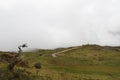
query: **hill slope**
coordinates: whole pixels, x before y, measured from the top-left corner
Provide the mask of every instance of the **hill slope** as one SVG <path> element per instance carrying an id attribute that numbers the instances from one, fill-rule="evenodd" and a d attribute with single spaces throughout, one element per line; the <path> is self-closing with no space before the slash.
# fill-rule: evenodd
<path id="1" fill-rule="evenodd" d="M 65 48 L 60 48 L 53 50 L 45 50 L 41 49 L 36 51 L 37 52 L 26 52 L 21 55 L 22 57 L 23 58 L 29 62 L 29 66 L 31 67 L 27 68 L 18 66 L 16 68 L 24 69 L 30 72 L 33 77 L 31 80 L 39 80 L 37 79 L 46 80 L 120 80 L 120 47 L 99 46 L 97 45 L 85 45 L 81 46 L 77 46 L 77 48 L 71 50 L 67 50 L 75 47 Z M 42 68 L 40 70 L 33 67 L 35 63 L 36 63 L 39 62 L 42 64 Z M 1 69 L 6 66 L 7 64 L 5 63 L 1 63 L 3 64 L 0 64 L 1 67 L 0 68 Z M 54 53 L 60 53 L 55 55 L 57 55 L 57 57 L 52 57 L 53 52 Z M 1 54 L 3 54 L 2 52 Z M 17 80 L 16 78 L 15 80 Z M 23 78 L 22 80 L 24 80 Z"/>

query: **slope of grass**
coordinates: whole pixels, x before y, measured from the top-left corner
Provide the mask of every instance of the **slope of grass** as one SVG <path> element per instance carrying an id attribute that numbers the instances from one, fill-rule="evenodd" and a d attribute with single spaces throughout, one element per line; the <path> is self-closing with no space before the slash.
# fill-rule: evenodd
<path id="1" fill-rule="evenodd" d="M 60 48 L 53 50 L 45 50 L 41 49 L 36 51 L 37 52 L 26 52 L 21 55 L 21 57 L 24 57 L 29 63 L 30 68 L 24 68 L 17 66 L 16 69 L 24 70 L 24 69 L 29 72 L 30 72 L 30 79 L 33 80 L 120 80 L 120 47 L 99 46 L 97 45 L 86 45 L 82 46 L 77 46 L 79 47 L 73 50 L 58 54 L 56 58 L 54 58 L 50 55 L 53 53 L 65 50 L 70 48 Z M 42 68 L 40 69 L 36 69 L 34 68 L 34 64 L 36 63 L 39 62 L 42 64 Z M 6 66 L 7 65 L 6 63 L 2 63 L 1 65 L 0 63 L 0 71 L 2 71 L 2 68 Z M 24 80 L 23 78 L 22 80 Z"/>

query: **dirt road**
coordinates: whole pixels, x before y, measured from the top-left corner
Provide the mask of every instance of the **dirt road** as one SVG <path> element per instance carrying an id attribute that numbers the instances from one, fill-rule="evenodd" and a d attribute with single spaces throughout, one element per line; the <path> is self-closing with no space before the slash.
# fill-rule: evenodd
<path id="1" fill-rule="evenodd" d="M 68 49 L 58 52 L 52 54 L 52 58 L 53 56 L 54 58 L 58 56 L 55 55 L 59 55 L 58 54 L 70 51 L 74 49 L 77 49 L 79 47 L 74 47 L 69 49 Z"/>

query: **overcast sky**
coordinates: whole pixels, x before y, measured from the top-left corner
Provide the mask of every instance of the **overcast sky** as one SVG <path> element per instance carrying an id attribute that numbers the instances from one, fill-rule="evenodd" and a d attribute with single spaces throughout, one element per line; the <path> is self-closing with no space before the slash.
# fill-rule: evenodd
<path id="1" fill-rule="evenodd" d="M 79 45 L 86 44 L 94 44 L 105 45 L 116 46 L 120 46 L 120 0 L 0 0 L 0 50 L 16 50 L 18 45 L 20 44 L 27 43 L 29 46 L 29 48 L 50 48 L 63 47 Z"/>

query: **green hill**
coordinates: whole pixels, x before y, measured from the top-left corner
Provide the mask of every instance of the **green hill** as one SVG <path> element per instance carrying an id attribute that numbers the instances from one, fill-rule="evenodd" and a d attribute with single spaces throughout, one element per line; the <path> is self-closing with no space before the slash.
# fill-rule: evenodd
<path id="1" fill-rule="evenodd" d="M 18 64 L 15 68 L 15 71 L 19 71 L 17 73 L 21 76 L 12 80 L 120 80 L 120 47 L 101 46 L 97 45 L 84 45 L 82 46 L 78 46 L 74 49 L 72 49 L 70 48 L 74 48 L 75 47 L 63 48 L 58 48 L 53 50 L 47 49 L 48 50 L 40 49 L 33 52 L 25 52 L 21 54 L 21 58 L 29 64 L 26 64 L 30 67 L 25 67 L 24 64 L 26 63 L 22 63 Z M 6 61 L 6 58 L 1 58 L 0 61 L 0 74 L 1 72 L 0 78 L 1 76 L 0 80 L 8 80 L 9 77 L 13 76 L 10 72 L 6 70 L 6 68 L 9 63 L 9 62 Z M 40 69 L 36 69 L 34 66 L 35 63 L 39 63 L 40 62 L 42 66 L 42 68 Z M 58 57 L 52 57 L 52 54 L 57 52 L 61 52 L 61 53 L 55 55 Z M 8 52 L 9 53 L 0 52 L 1 56 L 3 54 L 11 54 Z M 68 50 L 69 51 L 65 51 L 64 53 L 64 50 Z M 70 51 L 67 49 L 71 49 Z M 9 60 L 13 60 L 8 58 Z M 5 77 L 7 78 L 2 78 Z M 26 74 L 25 72 L 26 70 Z M 24 66 L 21 66 L 22 65 Z M 6 71 L 6 74 L 5 72 Z M 28 73 L 30 74 L 27 74 Z"/>

